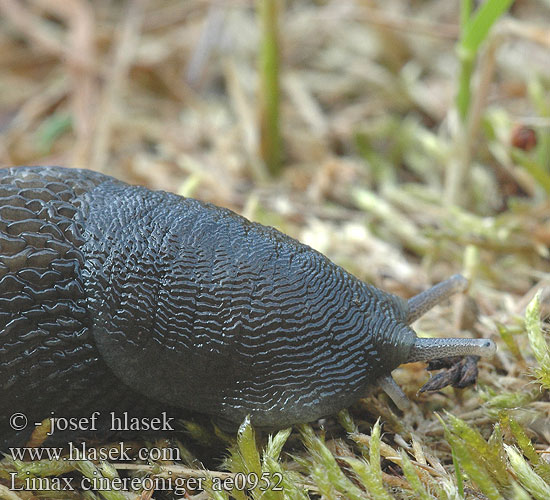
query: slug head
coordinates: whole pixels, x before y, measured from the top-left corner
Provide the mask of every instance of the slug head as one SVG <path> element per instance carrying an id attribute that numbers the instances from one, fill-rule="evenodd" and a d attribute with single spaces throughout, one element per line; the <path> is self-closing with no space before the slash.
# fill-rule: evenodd
<path id="1" fill-rule="evenodd" d="M 493 341 L 488 339 L 446 338 L 418 338 L 412 329 L 404 324 L 400 331 L 400 343 L 395 360 L 400 364 L 421 361 L 431 361 L 451 357 L 472 355 L 486 357 L 494 355 L 496 347 Z M 456 275 L 409 299 L 406 305 L 406 322 L 410 324 L 434 306 L 455 293 L 467 289 L 468 283 L 466 279 L 460 275 Z M 380 377 L 378 383 L 400 409 L 406 409 L 411 404 L 406 396 L 390 375 L 388 374 Z"/>

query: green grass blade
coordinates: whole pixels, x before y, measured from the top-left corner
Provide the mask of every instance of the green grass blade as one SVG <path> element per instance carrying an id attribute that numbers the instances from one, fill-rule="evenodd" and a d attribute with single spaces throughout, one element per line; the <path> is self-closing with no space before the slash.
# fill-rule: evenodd
<path id="1" fill-rule="evenodd" d="M 259 101 L 260 127 L 260 150 L 262 158 L 272 175 L 279 174 L 281 166 L 281 146 L 279 113 L 280 103 L 279 58 L 279 38 L 278 27 L 279 13 L 281 9 L 280 0 L 257 0 L 258 9 L 261 26 L 262 38 L 259 59 L 260 87 Z"/>
<path id="2" fill-rule="evenodd" d="M 469 111 L 471 99 L 471 93 L 470 89 L 475 60 L 479 49 L 482 42 L 486 39 L 490 29 L 499 17 L 508 10 L 514 0 L 488 0 L 479 7 L 475 13 L 469 18 L 467 22 L 465 20 L 467 15 L 471 10 L 470 0 L 464 0 L 461 7 L 461 38 L 458 47 L 458 54 L 461 64 L 458 90 L 456 99 L 456 103 L 459 115 L 463 123 L 465 122 Z"/>
<path id="3" fill-rule="evenodd" d="M 478 50 L 481 44 L 486 38 L 490 29 L 500 16 L 506 12 L 514 1 L 512 0 L 489 0 L 484 2 L 466 24 L 461 38 L 459 50 L 462 50 L 468 53 L 475 54 Z"/>

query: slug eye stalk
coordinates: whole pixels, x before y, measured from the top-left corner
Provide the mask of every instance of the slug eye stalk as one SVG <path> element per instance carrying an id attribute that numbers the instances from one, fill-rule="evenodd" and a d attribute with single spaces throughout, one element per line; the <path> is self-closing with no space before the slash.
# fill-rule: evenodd
<path id="1" fill-rule="evenodd" d="M 456 356 L 462 356 L 473 355 L 477 356 L 488 357 L 494 354 L 496 350 L 496 346 L 492 340 L 486 339 L 446 338 L 417 338 L 412 347 L 407 362 L 428 361 Z"/>
<path id="2" fill-rule="evenodd" d="M 457 274 L 444 281 L 437 284 L 429 289 L 424 291 L 408 300 L 408 313 L 406 321 L 409 325 L 435 306 L 456 293 L 467 290 L 469 283 L 462 275 Z"/>

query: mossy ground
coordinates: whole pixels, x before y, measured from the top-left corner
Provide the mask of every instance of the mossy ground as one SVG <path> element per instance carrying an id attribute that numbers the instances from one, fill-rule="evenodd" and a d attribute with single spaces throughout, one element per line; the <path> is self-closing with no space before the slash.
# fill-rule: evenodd
<path id="1" fill-rule="evenodd" d="M 487 2 L 483 16 L 470 1 L 289 1 L 279 4 L 279 39 L 273 38 L 273 11 L 246 1 L 156 0 L 107 1 L 7 0 L 0 2 L 0 165 L 55 164 L 98 169 L 125 180 L 214 202 L 262 223 L 272 225 L 319 250 L 363 280 L 406 298 L 459 271 L 471 280 L 469 292 L 433 310 L 414 325 L 420 335 L 488 337 L 499 345 L 496 357 L 481 361 L 477 387 L 416 394 L 429 376 L 421 363 L 398 368 L 394 376 L 414 403 L 404 415 L 380 391 L 327 421 L 260 437 L 245 423 L 236 437 L 190 423 L 179 444 L 183 459 L 177 463 L 13 462 L 4 458 L 0 467 L 0 498 L 173 498 L 177 494 L 150 490 L 85 492 L 10 491 L 8 472 L 19 471 L 20 477 L 157 475 L 190 478 L 203 475 L 201 461 L 209 466 L 205 491 L 188 491 L 186 498 L 287 499 L 439 498 L 550 498 L 550 356 L 548 334 L 550 263 L 550 58 L 549 3 L 542 0 L 518 0 L 499 18 L 510 2 Z M 215 481 L 237 478 L 239 473 L 280 478 L 284 491 L 216 491 Z M 209 449 L 209 461 L 192 449 Z"/>

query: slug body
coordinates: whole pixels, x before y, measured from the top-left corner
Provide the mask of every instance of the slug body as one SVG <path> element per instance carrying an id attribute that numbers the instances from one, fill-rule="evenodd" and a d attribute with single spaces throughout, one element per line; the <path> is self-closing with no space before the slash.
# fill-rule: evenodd
<path id="1" fill-rule="evenodd" d="M 397 401 L 401 396 L 389 373 L 402 363 L 452 355 L 491 353 L 495 349 L 491 341 L 460 339 L 418 339 L 408 324 L 432 305 L 464 286 L 463 278 L 456 277 L 408 301 L 365 284 L 317 252 L 274 229 L 251 222 L 226 209 L 192 199 L 132 186 L 95 172 L 57 167 L 21 167 L 0 170 L 0 380 L 3 392 L 0 404 L 0 443 L 16 439 L 6 419 L 15 412 L 25 413 L 32 422 L 48 417 L 52 411 L 60 415 L 85 414 L 98 409 L 132 408 L 136 401 L 151 399 L 169 406 L 193 410 L 240 423 L 247 414 L 257 426 L 275 428 L 310 421 L 346 407 L 365 394 L 368 387 L 379 382 Z"/>

